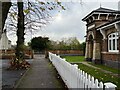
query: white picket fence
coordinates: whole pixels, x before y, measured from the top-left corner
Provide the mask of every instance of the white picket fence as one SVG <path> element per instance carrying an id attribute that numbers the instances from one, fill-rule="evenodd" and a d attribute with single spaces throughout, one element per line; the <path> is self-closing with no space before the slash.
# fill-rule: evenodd
<path id="1" fill-rule="evenodd" d="M 116 86 L 117 85 L 113 85 L 115 84 L 109 82 L 107 83 L 102 84 L 104 83 L 102 82 L 98 82 L 98 79 L 94 79 L 94 77 L 79 69 L 78 70 L 78 65 L 75 64 L 73 65 L 68 62 L 64 59 L 60 58 L 60 56 L 58 56 L 55 54 L 53 54 L 49 52 L 49 58 L 52 63 L 55 67 L 61 77 L 66 85 L 67 85 L 68 88 L 82 88 L 86 90 L 90 90 L 94 89 L 97 90 L 95 89 L 104 90 L 115 90 Z"/>

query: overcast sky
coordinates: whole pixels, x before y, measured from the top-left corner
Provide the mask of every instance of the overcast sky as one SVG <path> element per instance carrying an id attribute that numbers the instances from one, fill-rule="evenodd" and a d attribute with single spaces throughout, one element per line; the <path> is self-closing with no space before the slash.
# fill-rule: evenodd
<path id="1" fill-rule="evenodd" d="M 83 18 L 93 10 L 94 10 L 100 7 L 101 4 L 101 7 L 111 9 L 118 10 L 118 1 L 120 0 L 114 0 L 114 3 L 113 1 L 109 2 L 108 1 L 104 2 L 105 0 L 89 0 L 91 1 L 87 0 L 84 0 L 82 4 L 81 4 L 77 2 L 64 2 L 66 9 L 65 11 L 62 11 L 57 14 L 52 22 L 45 27 L 44 27 L 40 30 L 36 32 L 31 35 L 32 34 L 28 34 L 24 37 L 26 38 L 25 41 L 26 42 L 31 41 L 29 40 L 33 37 L 42 36 L 48 37 L 52 40 L 56 40 L 54 41 L 60 40 L 64 38 L 74 37 L 78 37 L 76 38 L 81 42 L 85 41 L 84 35 L 85 36 L 86 34 L 86 23 L 82 21 L 82 17 Z M 15 35 L 8 35 L 8 37 L 12 42 L 13 45 L 14 43 L 15 45 L 16 41 Z"/>

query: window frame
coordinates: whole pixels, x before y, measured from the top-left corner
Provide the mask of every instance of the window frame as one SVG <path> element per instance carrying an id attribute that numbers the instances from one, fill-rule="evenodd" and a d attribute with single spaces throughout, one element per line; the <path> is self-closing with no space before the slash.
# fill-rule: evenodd
<path id="1" fill-rule="evenodd" d="M 118 46 L 117 45 L 118 45 L 117 39 L 118 40 L 118 32 L 112 33 L 108 35 L 108 50 L 109 52 L 119 52 L 119 50 L 117 49 Z M 113 41 L 116 43 L 113 43 Z M 113 47 L 115 47 L 115 49 Z M 115 35 L 115 36 L 114 36 Z M 115 41 L 114 40 L 115 40 Z M 115 45 L 115 46 L 114 46 Z"/>

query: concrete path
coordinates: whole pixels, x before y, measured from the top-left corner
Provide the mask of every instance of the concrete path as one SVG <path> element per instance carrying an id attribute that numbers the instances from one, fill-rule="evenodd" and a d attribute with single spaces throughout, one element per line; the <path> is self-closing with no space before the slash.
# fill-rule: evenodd
<path id="1" fill-rule="evenodd" d="M 32 65 L 30 69 L 22 79 L 17 88 L 60 88 L 65 89 L 65 86 L 61 79 L 59 79 L 57 73 L 55 69 L 49 61 L 47 58 L 46 60 L 44 55 L 35 55 L 35 57 Z"/>

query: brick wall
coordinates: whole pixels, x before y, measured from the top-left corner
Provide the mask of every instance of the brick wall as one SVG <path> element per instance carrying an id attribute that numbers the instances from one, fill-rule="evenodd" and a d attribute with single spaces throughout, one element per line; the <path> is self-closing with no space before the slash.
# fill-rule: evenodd
<path id="1" fill-rule="evenodd" d="M 112 53 L 106 52 L 108 53 L 102 53 L 102 58 L 103 60 L 107 60 L 118 61 L 118 58 L 120 54 L 116 53 Z"/>
<path id="2" fill-rule="evenodd" d="M 48 51 L 51 52 L 55 54 L 73 54 L 76 55 L 74 54 L 79 55 L 84 55 L 84 52 L 79 50 L 52 50 Z"/>
<path id="3" fill-rule="evenodd" d="M 115 68 L 118 68 L 120 64 L 120 58 L 119 60 L 120 54 L 120 53 L 113 53 L 105 52 L 107 53 L 102 53 L 102 61 L 104 65 Z"/>
<path id="4" fill-rule="evenodd" d="M 1 57 L 0 58 L 5 59 L 11 59 L 15 57 L 15 50 L 14 49 L 11 49 L 7 50 L 0 50 L 0 53 Z M 33 51 L 31 50 L 27 50 L 23 51 L 25 52 L 25 56 L 26 60 L 28 58 L 33 58 Z"/>

